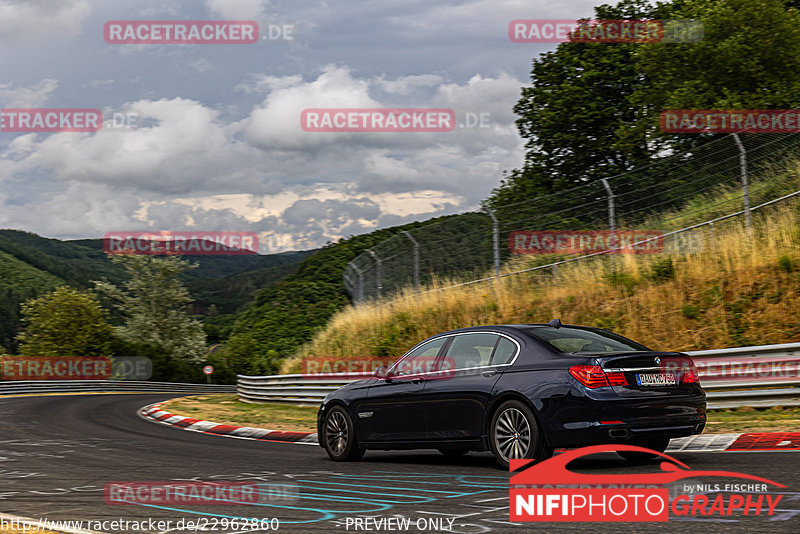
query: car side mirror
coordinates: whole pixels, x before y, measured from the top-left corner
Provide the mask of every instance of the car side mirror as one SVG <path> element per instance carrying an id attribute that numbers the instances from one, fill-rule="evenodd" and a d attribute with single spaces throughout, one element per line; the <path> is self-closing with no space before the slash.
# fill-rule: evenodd
<path id="1" fill-rule="evenodd" d="M 376 378 L 388 380 L 390 377 L 389 371 L 387 367 L 383 365 L 376 369 L 374 375 Z"/>

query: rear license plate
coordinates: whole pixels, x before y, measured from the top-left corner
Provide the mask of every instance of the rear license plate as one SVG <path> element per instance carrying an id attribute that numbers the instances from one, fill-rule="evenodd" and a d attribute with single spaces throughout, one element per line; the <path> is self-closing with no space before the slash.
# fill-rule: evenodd
<path id="1" fill-rule="evenodd" d="M 642 386 L 653 386 L 676 385 L 676 378 L 674 374 L 670 373 L 660 373 L 656 374 L 637 374 L 636 377 L 637 385 Z"/>

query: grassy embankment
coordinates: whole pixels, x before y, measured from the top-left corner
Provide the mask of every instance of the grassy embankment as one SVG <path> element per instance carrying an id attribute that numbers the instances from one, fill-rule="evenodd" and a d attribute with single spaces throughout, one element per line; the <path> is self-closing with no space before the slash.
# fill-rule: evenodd
<path id="1" fill-rule="evenodd" d="M 605 255 L 560 266 L 555 273 L 550 270 L 510 276 L 489 282 L 420 293 L 410 288 L 385 299 L 343 308 L 291 358 L 283 362 L 282 373 L 299 371 L 303 359 L 311 356 L 344 359 L 372 356 L 398 356 L 422 339 L 439 332 L 462 327 L 487 324 L 545 322 L 557 317 L 566 323 L 605 327 L 660 350 L 695 350 L 800 340 L 800 323 L 796 320 L 800 304 L 800 206 L 797 197 L 753 213 L 753 232 L 744 229 L 742 217 L 715 224 L 713 232 L 703 227 L 682 238 L 682 248 L 668 243 L 662 254 L 627 254 Z M 715 188 L 688 200 L 680 211 L 655 213 L 640 227 L 669 231 L 705 221 L 741 209 L 741 189 L 735 184 Z M 752 178 L 751 199 L 752 206 L 800 189 L 800 159 L 787 159 L 774 162 L 769 169 Z M 505 264 L 504 270 L 509 273 L 546 260 L 538 255 L 522 255 Z M 442 288 L 460 280 L 441 280 L 432 289 Z"/>
<path id="2" fill-rule="evenodd" d="M 497 281 L 417 294 L 409 289 L 387 300 L 344 308 L 292 359 L 285 363 L 283 372 L 297 371 L 303 358 L 321 356 L 347 359 L 353 355 L 398 356 L 422 339 L 445 330 L 482 324 L 546 322 L 558 316 L 564 323 L 596 326 L 611 329 L 658 350 L 691 350 L 798 341 L 800 333 L 800 221 L 795 206 L 786 206 L 754 216 L 752 235 L 738 221 L 716 226 L 713 241 L 706 234 L 702 251 L 648 255 L 605 256 L 560 266 L 556 273 L 510 276 Z"/>

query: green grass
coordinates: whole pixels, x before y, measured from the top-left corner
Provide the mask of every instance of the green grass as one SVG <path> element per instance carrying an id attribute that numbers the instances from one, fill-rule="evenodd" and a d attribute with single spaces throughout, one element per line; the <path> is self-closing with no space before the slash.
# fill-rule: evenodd
<path id="1" fill-rule="evenodd" d="M 222 424 L 227 424 L 239 426 L 249 426 L 273 430 L 288 431 L 300 431 L 315 432 L 317 406 L 298 406 L 282 403 L 271 403 L 259 404 L 240 402 L 235 394 L 220 394 L 218 395 L 205 395 L 186 397 L 170 401 L 164 405 L 163 409 L 173 414 L 211 421 Z"/>
<path id="2" fill-rule="evenodd" d="M 186 397 L 168 402 L 163 409 L 175 414 L 239 426 L 251 426 L 274 430 L 316 432 L 316 406 L 306 407 L 277 403 L 256 404 L 240 402 L 235 394 L 221 394 Z M 757 408 L 745 407 L 744 408 L 713 410 L 708 410 L 708 421 L 704 434 L 736 433 L 741 432 L 763 432 L 800 431 L 800 407 Z"/>
<path id="3" fill-rule="evenodd" d="M 756 408 L 748 407 L 730 409 L 708 410 L 708 421 L 704 433 L 768 432 L 800 431 L 800 406 L 788 406 L 786 407 Z"/>

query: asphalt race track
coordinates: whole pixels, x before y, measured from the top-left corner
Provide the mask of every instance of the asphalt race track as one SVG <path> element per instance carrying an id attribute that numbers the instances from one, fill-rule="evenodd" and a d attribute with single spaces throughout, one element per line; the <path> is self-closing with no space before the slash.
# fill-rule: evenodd
<path id="1" fill-rule="evenodd" d="M 0 397 L 0 510 L 7 514 L 50 520 L 89 520 L 172 521 L 166 532 L 234 532 L 234 528 L 221 528 L 223 518 L 278 518 L 280 532 L 398 532 L 391 528 L 375 529 L 372 523 L 357 529 L 355 519 L 409 518 L 409 532 L 450 532 L 459 533 L 547 531 L 674 532 L 702 529 L 706 532 L 799 532 L 800 524 L 800 454 L 791 452 L 674 453 L 675 457 L 697 470 L 730 470 L 761 476 L 787 485 L 773 517 L 734 515 L 728 518 L 671 517 L 669 523 L 607 523 L 602 525 L 574 523 L 513 524 L 508 522 L 508 474 L 495 468 L 490 454 L 473 454 L 451 461 L 434 451 L 394 452 L 368 452 L 362 463 L 332 463 L 319 446 L 234 439 L 171 428 L 141 419 L 135 411 L 142 406 L 170 398 L 166 395 L 100 395 Z M 258 504 L 243 505 L 166 506 L 105 504 L 104 485 L 113 482 L 173 480 L 234 481 L 256 482 L 266 490 Z M 574 470 L 587 473 L 653 472 L 657 465 L 632 466 L 613 455 L 584 461 Z M 159 532 L 159 528 L 145 529 L 122 532 Z M 189 530 L 186 521 L 196 522 Z"/>

